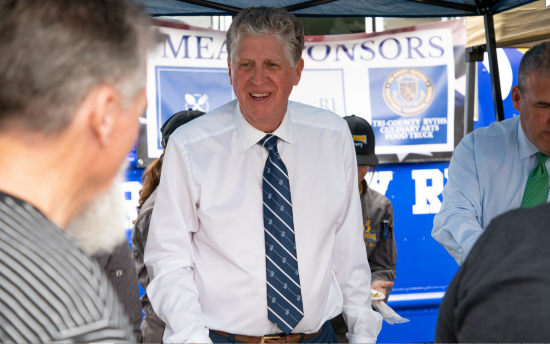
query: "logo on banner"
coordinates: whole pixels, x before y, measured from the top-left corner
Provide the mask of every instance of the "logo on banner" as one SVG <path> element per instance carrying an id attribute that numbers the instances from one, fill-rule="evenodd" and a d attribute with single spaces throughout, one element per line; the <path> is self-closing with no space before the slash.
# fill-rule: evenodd
<path id="1" fill-rule="evenodd" d="M 207 94 L 186 94 L 185 97 L 186 104 L 185 105 L 187 109 L 190 109 L 194 111 L 196 110 L 204 112 L 208 112 L 209 109 L 208 96 Z"/>
<path id="2" fill-rule="evenodd" d="M 391 110 L 401 116 L 413 116 L 422 113 L 431 105 L 434 98 L 434 87 L 432 81 L 426 74 L 419 70 L 414 68 L 402 68 L 395 71 L 388 76 L 384 83 L 383 97 L 386 103 Z"/>

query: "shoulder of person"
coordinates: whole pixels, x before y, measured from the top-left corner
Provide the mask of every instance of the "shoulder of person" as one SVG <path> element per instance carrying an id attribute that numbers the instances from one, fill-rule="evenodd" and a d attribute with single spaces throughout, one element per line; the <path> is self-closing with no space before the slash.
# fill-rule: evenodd
<path id="1" fill-rule="evenodd" d="M 518 116 L 499 122 L 492 122 L 489 126 L 481 128 L 475 130 L 467 136 L 473 135 L 476 139 L 484 137 L 493 137 L 503 135 L 512 132 L 517 132 L 519 123 L 519 116 Z"/>
<path id="2" fill-rule="evenodd" d="M 212 111 L 189 122 L 175 130 L 173 134 L 170 136 L 170 140 L 174 139 L 180 145 L 184 145 L 193 143 L 222 133 L 228 130 L 236 128 L 234 116 L 234 110 L 238 103 L 236 99 L 219 107 Z"/>
<path id="3" fill-rule="evenodd" d="M 391 207 L 393 206 L 391 201 L 384 195 L 377 191 L 371 188 L 367 188 L 367 198 L 369 198 L 370 199 L 372 203 L 380 204 L 382 206 L 386 208 Z"/>
<path id="4" fill-rule="evenodd" d="M 135 223 L 135 226 L 138 227 L 143 219 L 144 218 L 149 214 L 152 213 L 156 199 L 158 190 L 158 185 L 155 189 L 144 203 L 138 213 L 138 216 Z"/>
<path id="5" fill-rule="evenodd" d="M 321 128 L 328 129 L 344 133 L 349 136 L 349 128 L 345 120 L 334 112 L 316 107 L 293 101 L 288 101 L 288 108 L 292 122 L 311 126 Z"/>
<path id="6" fill-rule="evenodd" d="M 548 247 L 550 244 L 550 237 L 546 235 L 550 221 L 550 202 L 533 208 L 523 208 L 510 210 L 494 218 L 477 242 L 482 242 L 478 246 L 482 247 L 489 246 L 494 246 L 496 251 L 501 246 L 504 252 L 509 252 L 526 241 L 534 246 Z M 503 253 L 502 256 L 509 255 L 509 253 Z M 503 246 L 507 246 L 506 250 Z M 519 227 L 522 230 L 518 231 Z"/>
<path id="7" fill-rule="evenodd" d="M 496 141 L 500 139 L 504 140 L 508 140 L 510 134 L 517 134 L 519 122 L 519 116 L 500 122 L 495 122 L 487 127 L 479 128 L 470 133 L 464 137 L 455 149 L 455 153 L 464 153 L 465 148 L 472 155 L 474 150 L 481 149 L 492 149 Z"/>

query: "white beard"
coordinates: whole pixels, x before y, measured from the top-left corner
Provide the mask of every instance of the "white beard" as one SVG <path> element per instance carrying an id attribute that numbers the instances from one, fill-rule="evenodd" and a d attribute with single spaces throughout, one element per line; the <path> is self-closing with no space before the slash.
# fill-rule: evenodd
<path id="1" fill-rule="evenodd" d="M 91 255 L 93 255 L 110 252 L 117 246 L 126 240 L 126 212 L 124 206 L 124 194 L 121 186 L 123 173 L 124 169 L 122 169 L 112 186 L 106 193 L 93 200 L 91 204 L 70 223 L 66 229 L 67 233 L 80 243 L 83 248 Z"/>

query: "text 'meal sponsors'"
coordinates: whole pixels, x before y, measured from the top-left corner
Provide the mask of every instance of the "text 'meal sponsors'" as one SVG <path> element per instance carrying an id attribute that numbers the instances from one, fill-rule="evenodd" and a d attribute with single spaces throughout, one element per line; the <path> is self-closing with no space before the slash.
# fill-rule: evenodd
<path id="1" fill-rule="evenodd" d="M 363 34 L 307 37 L 303 53 L 305 66 L 300 83 L 292 92 L 290 99 L 332 111 L 341 116 L 354 115 L 367 119 L 372 125 L 375 133 L 377 154 L 397 154 L 443 152 L 451 152 L 454 146 L 454 64 L 452 28 L 445 28 L 384 34 L 375 36 Z M 162 151 L 158 132 L 163 123 L 176 112 L 188 109 L 209 112 L 235 98 L 228 75 L 225 32 L 200 29 L 180 29 L 160 27 L 160 31 L 167 37 L 165 43 L 149 56 L 147 91 L 149 105 L 147 111 L 147 129 L 148 154 L 151 159 L 160 156 Z"/>

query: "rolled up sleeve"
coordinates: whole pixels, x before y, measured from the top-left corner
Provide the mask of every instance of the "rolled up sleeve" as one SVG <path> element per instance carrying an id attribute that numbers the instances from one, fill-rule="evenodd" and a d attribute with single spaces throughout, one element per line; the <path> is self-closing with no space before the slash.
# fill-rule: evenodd
<path id="1" fill-rule="evenodd" d="M 482 210 L 480 188 L 476 166 L 474 144 L 474 134 L 470 132 L 455 149 L 448 171 L 448 180 L 443 192 L 443 202 L 440 210 L 434 219 L 434 226 L 432 232 L 432 237 L 446 248 L 460 266 L 483 231 L 480 221 Z"/>

